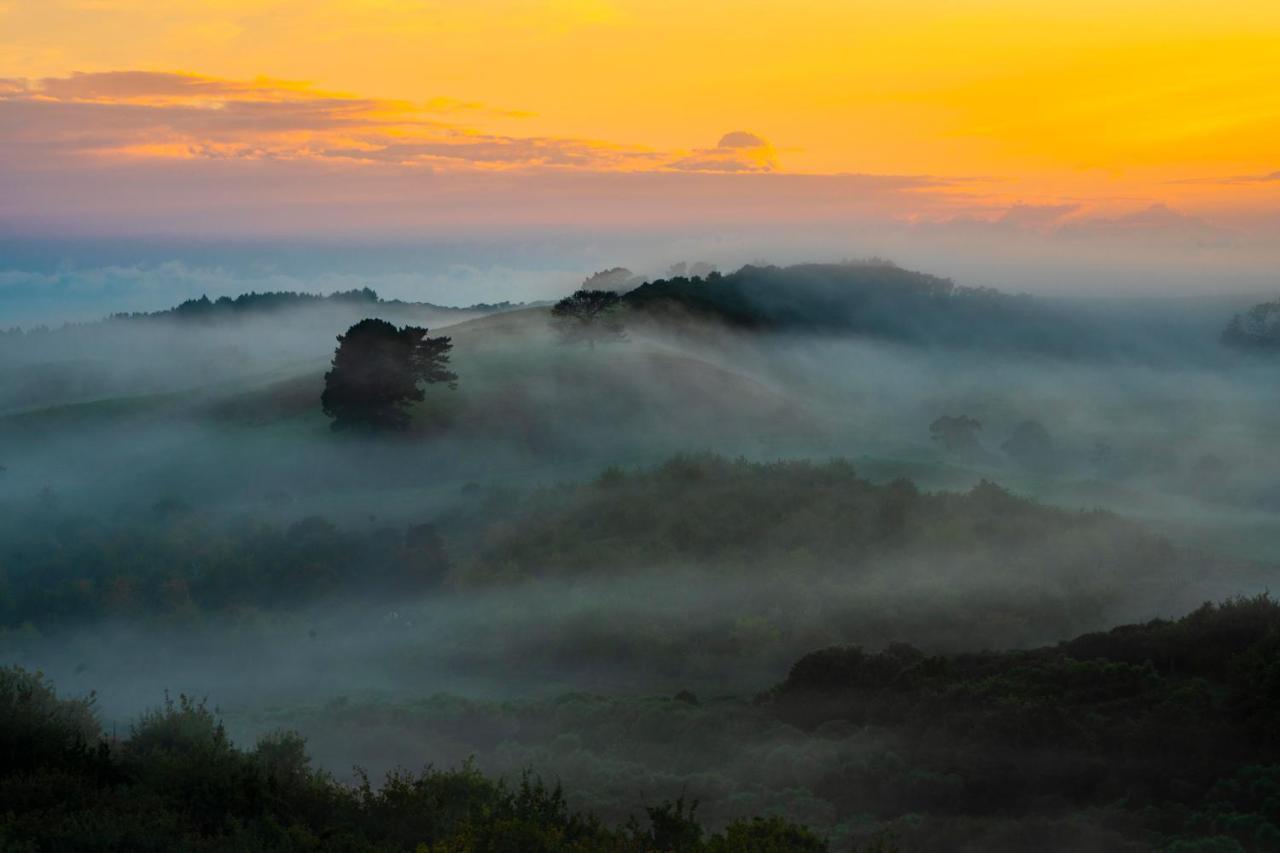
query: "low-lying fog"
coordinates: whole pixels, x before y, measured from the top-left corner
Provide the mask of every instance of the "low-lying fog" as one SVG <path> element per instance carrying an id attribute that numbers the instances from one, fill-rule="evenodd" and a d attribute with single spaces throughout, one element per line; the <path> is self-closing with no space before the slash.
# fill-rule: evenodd
<path id="1" fill-rule="evenodd" d="M 169 691 L 210 697 L 240 739 L 283 725 L 308 734 L 316 761 L 333 769 L 455 763 L 475 754 L 483 768 L 512 774 L 526 765 L 585 781 L 606 817 L 625 816 L 640 795 L 707 789 L 714 820 L 784 805 L 790 815 L 829 828 L 836 817 L 827 803 L 803 800 L 804 781 L 884 742 L 844 731 L 823 746 L 752 711 L 749 698 L 781 680 L 797 657 L 825 645 L 910 643 L 929 652 L 1035 647 L 1125 622 L 1180 615 L 1202 602 L 1266 591 L 1280 549 L 1280 468 L 1274 450 L 1278 364 L 1222 351 L 1216 337 L 1229 315 L 1150 302 L 1096 314 L 1098 326 L 1145 336 L 1127 357 L 1060 357 L 923 347 L 858 338 L 732 332 L 688 322 L 669 329 L 638 322 L 622 342 L 590 348 L 558 344 L 542 307 L 496 313 L 370 308 L 452 337 L 458 390 L 431 387 L 408 435 L 379 439 L 333 434 L 317 402 L 335 337 L 354 321 L 353 308 L 317 308 L 193 326 L 163 319 L 3 336 L 0 402 L 0 647 L 6 660 L 49 673 L 62 693 L 98 691 L 101 716 L 119 729 Z M 42 604 L 52 621 L 41 625 L 16 609 L 33 548 L 61 549 L 70 603 L 76 582 L 107 592 L 148 557 L 112 530 L 157 529 L 168 547 L 233 561 L 241 540 L 221 528 L 287 530 L 313 516 L 372 539 L 435 523 L 454 571 L 481 565 L 453 524 L 483 516 L 487 541 L 519 544 L 524 516 L 500 508 L 563 483 L 593 484 L 613 465 L 625 476 L 681 453 L 705 451 L 757 461 L 844 458 L 876 485 L 907 477 L 921 489 L 968 493 L 984 479 L 1054 507 L 1112 510 L 1152 535 L 1135 546 L 1126 533 L 1045 535 L 996 549 L 984 539 L 960 540 L 946 521 L 931 522 L 921 540 L 836 561 L 813 557 L 799 544 L 746 559 L 649 564 L 603 547 L 598 561 L 570 576 L 484 563 L 492 576 L 454 577 L 427 591 L 365 600 L 346 591 L 287 606 L 247 605 L 203 613 L 186 605 L 79 620 L 72 604 Z M 681 765 L 679 751 L 699 741 L 705 766 Z M 954 434 L 935 427 L 944 416 L 978 422 Z M 617 741 L 618 718 L 640 732 L 629 746 Z M 729 731 L 750 731 L 750 745 L 736 751 Z M 833 529 L 856 523 L 841 514 L 821 521 Z"/>

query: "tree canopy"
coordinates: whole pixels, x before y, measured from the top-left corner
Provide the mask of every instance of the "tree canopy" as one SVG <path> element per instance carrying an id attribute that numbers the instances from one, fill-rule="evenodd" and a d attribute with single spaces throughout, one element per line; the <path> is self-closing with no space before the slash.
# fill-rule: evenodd
<path id="1" fill-rule="evenodd" d="M 619 341 L 625 339 L 624 327 L 619 315 L 622 303 L 621 297 L 614 291 L 581 289 L 559 301 L 552 309 L 553 325 L 561 335 L 565 343 L 585 342 L 592 347 L 598 342 Z"/>
<path id="2" fill-rule="evenodd" d="M 398 430 L 407 428 L 410 421 L 407 407 L 426 398 L 420 384 L 448 383 L 450 388 L 456 387 L 457 375 L 448 369 L 451 342 L 448 337 L 428 338 L 426 328 L 411 326 L 398 327 L 381 319 L 365 319 L 352 326 L 345 335 L 340 335 L 330 371 L 325 376 L 325 387 L 321 400 L 324 413 L 333 419 L 334 430 L 353 429 Z"/>

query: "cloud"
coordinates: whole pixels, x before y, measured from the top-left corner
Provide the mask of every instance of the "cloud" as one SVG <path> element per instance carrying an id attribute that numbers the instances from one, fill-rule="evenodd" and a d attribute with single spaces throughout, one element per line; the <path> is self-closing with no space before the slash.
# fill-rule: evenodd
<path id="1" fill-rule="evenodd" d="M 1184 179 L 1170 182 L 1177 184 L 1199 184 L 1232 185 L 1252 184 L 1280 182 L 1280 170 L 1268 173 L 1219 177 L 1196 178 Z"/>
<path id="2" fill-rule="evenodd" d="M 597 169 L 655 168 L 664 156 L 641 148 L 580 139 L 486 134 L 457 122 L 457 116 L 520 115 L 511 111 L 492 111 L 479 104 L 440 97 L 422 103 L 361 97 L 316 89 L 305 83 L 264 78 L 241 81 L 170 72 L 117 71 L 35 80 L 0 80 L 0 157 L 9 162 L 24 159 L 50 165 L 54 158 L 299 160 L 476 169 L 555 167 Z"/>
<path id="3" fill-rule="evenodd" d="M 719 141 L 718 148 L 722 149 L 731 148 L 758 148 L 767 147 L 768 143 L 762 138 L 754 134 L 743 131 L 735 131 L 725 134 Z"/>
<path id="4" fill-rule="evenodd" d="M 759 136 L 739 130 L 724 135 L 715 148 L 663 152 L 632 145 L 587 139 L 488 133 L 460 121 L 465 117 L 481 120 L 488 114 L 514 118 L 524 114 L 443 97 L 420 102 L 362 97 L 318 89 L 305 82 L 273 79 L 232 80 L 185 73 L 117 70 L 34 80 L 0 78 L 0 168 L 22 164 L 34 167 L 125 160 L 221 160 L 304 161 L 348 165 L 390 165 L 441 170 L 573 169 L 590 171 L 771 172 L 778 168 L 773 147 Z"/>
<path id="5" fill-rule="evenodd" d="M 746 131 L 734 131 L 723 135 L 715 148 L 697 149 L 668 163 L 670 168 L 685 171 L 747 172 L 771 172 L 777 169 L 776 153 L 772 145 L 762 137 Z"/>
<path id="6" fill-rule="evenodd" d="M 961 189 L 974 181 L 924 175 L 794 174 L 782 169 L 770 140 L 742 129 L 724 134 L 713 147 L 668 151 L 608 140 L 497 132 L 482 127 L 495 112 L 480 104 L 444 98 L 412 102 L 323 90 L 305 82 L 263 78 L 236 80 L 173 72 L 119 71 L 30 80 L 0 79 L 0 227 L 19 233 L 128 233 L 213 235 L 408 232 L 423 228 L 460 234 L 472 229 L 548 227 L 588 223 L 593 227 L 663 227 L 678 222 L 838 221 L 943 216 L 968 203 Z"/>
<path id="7" fill-rule="evenodd" d="M 1132 244 L 1176 244 L 1204 247 L 1221 247 L 1230 245 L 1237 239 L 1230 231 L 1216 226 L 1199 217 L 1187 215 L 1160 202 L 1139 210 L 1113 217 L 1094 216 L 1069 221 L 1056 230 L 1058 235 L 1065 238 L 1112 241 L 1122 241 Z"/>
<path id="8" fill-rule="evenodd" d="M 999 223 L 1021 228 L 1042 229 L 1059 224 L 1063 218 L 1079 210 L 1080 204 L 1032 204 L 1018 203 L 1007 209 L 998 219 Z"/>

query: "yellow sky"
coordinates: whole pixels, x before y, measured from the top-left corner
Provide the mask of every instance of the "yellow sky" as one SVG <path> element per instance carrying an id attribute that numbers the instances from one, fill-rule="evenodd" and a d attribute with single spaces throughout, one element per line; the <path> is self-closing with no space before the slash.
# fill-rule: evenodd
<path id="1" fill-rule="evenodd" d="M 466 129 L 513 138 L 574 139 L 663 154 L 654 162 L 695 164 L 729 131 L 746 131 L 772 143 L 755 161 L 785 172 L 822 174 L 844 172 L 978 179 L 982 203 L 1087 201 L 1097 207 L 1159 200 L 1190 210 L 1276 209 L 1280 180 L 1266 178 L 1280 169 L 1280 4 L 1272 0 L 740 0 L 546 0 L 181 0 L 0 0 L 0 78 L 62 78 L 74 72 L 159 71 L 238 81 L 266 78 L 307 82 L 312 89 L 386 101 L 482 104 L 466 111 Z M 636 169 L 636 160 L 609 163 Z"/>

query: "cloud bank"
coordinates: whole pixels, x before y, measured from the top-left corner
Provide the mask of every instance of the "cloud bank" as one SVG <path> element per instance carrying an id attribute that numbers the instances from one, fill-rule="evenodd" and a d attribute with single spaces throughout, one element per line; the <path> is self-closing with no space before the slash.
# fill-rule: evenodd
<path id="1" fill-rule="evenodd" d="M 598 171 L 694 171 L 743 172 L 766 171 L 775 168 L 774 150 L 765 140 L 746 132 L 727 133 L 716 148 L 687 151 L 661 151 L 601 140 L 488 133 L 462 121 L 497 114 L 510 118 L 520 113 L 446 98 L 417 102 L 362 97 L 315 89 L 304 83 L 269 79 L 229 80 L 184 73 L 121 71 L 77 74 L 59 78 L 0 80 L 0 155 L 8 166 L 36 167 L 90 161 L 229 159 L 302 161 L 345 165 L 382 164 L 440 170 L 575 169 Z"/>

